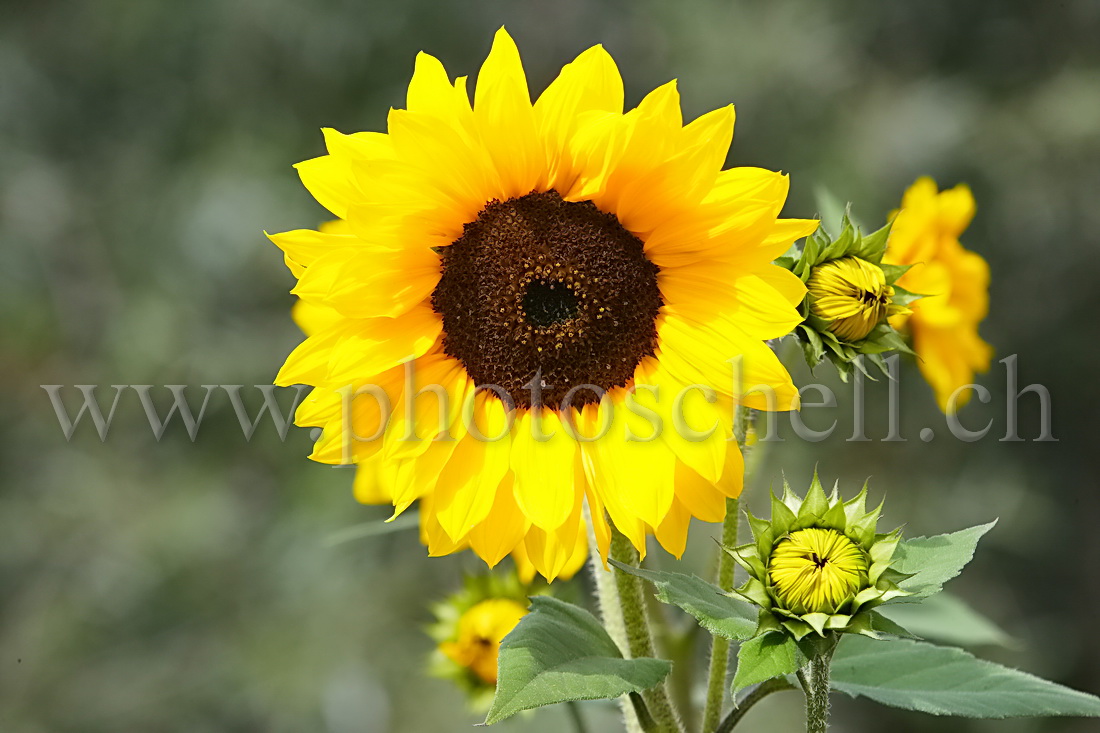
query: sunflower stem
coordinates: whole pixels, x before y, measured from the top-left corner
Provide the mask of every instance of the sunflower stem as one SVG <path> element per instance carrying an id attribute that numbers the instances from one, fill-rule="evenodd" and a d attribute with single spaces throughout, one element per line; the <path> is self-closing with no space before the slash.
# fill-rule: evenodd
<path id="1" fill-rule="evenodd" d="M 716 730 L 719 723 L 724 705 L 729 661 L 730 641 L 723 637 L 714 634 L 712 640 L 707 689 L 702 726 L 701 730 L 706 733 Z M 727 498 L 721 541 L 723 546 L 730 547 L 737 545 L 738 539 L 740 512 L 740 500 Z M 747 483 L 749 476 L 748 450 L 746 446 L 746 437 L 753 417 L 749 408 L 739 406 L 736 411 L 734 425 L 734 434 L 746 462 L 746 474 L 743 480 Z M 734 586 L 735 562 L 728 553 L 720 551 L 717 584 L 725 591 L 730 591 Z"/>
<path id="2" fill-rule="evenodd" d="M 798 677 L 802 685 L 806 701 L 807 733 L 826 733 L 828 728 L 829 714 L 830 671 L 832 649 L 812 658 L 798 671 Z"/>
<path id="3" fill-rule="evenodd" d="M 595 587 L 595 594 L 603 624 L 608 633 L 624 655 L 629 654 L 629 648 L 619 595 L 614 577 L 606 566 L 600 552 L 593 528 L 593 523 L 588 503 L 584 502 L 584 511 L 588 534 L 589 566 Z M 626 696 L 619 699 L 620 709 L 627 733 L 646 733 L 644 722 L 638 715 L 638 704 L 642 702 L 639 697 L 636 701 Z"/>
<path id="4" fill-rule="evenodd" d="M 754 705 L 766 697 L 776 692 L 798 689 L 783 677 L 768 680 L 760 684 L 741 701 L 727 716 L 718 727 L 715 733 L 730 733 L 737 724 Z"/>
<path id="5" fill-rule="evenodd" d="M 656 656 L 646 608 L 646 604 L 641 579 L 615 568 L 613 572 L 619 597 L 630 657 L 635 658 Z M 665 681 L 641 694 L 655 725 L 655 729 L 661 733 L 678 733 L 683 730 L 671 703 Z M 639 555 L 629 540 L 612 526 L 610 556 L 619 562 L 636 567 L 640 566 Z"/>
<path id="6" fill-rule="evenodd" d="M 723 636 L 713 635 L 712 640 L 705 705 L 701 730 L 706 733 L 716 730 L 723 711 L 729 662 L 730 641 Z M 726 498 L 726 516 L 723 524 L 722 541 L 723 546 L 736 546 L 739 526 L 739 503 L 737 499 Z M 721 552 L 719 561 L 718 584 L 725 592 L 731 590 L 733 586 L 735 564 L 729 553 Z"/>

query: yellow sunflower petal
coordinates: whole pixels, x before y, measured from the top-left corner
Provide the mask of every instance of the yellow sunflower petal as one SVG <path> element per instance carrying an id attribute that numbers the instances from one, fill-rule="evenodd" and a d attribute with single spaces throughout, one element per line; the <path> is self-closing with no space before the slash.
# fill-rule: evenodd
<path id="1" fill-rule="evenodd" d="M 525 555 L 537 571 L 550 582 L 571 568 L 575 573 L 578 550 L 586 541 L 586 534 L 581 512 L 581 499 L 577 495 L 570 517 L 556 529 L 548 531 L 533 525 L 529 530 L 524 543 Z"/>
<path id="2" fill-rule="evenodd" d="M 690 466 L 697 472 L 716 482 L 721 475 L 726 451 L 725 440 L 731 429 L 733 415 L 720 413 L 721 408 L 717 403 L 717 394 L 676 379 L 662 367 L 658 358 L 643 359 L 636 370 L 634 402 L 653 411 L 661 420 L 660 440 L 680 461 Z"/>
<path id="3" fill-rule="evenodd" d="M 629 519 L 635 519 L 654 527 L 661 523 L 671 504 L 674 494 L 675 455 L 662 443 L 660 427 L 647 411 L 647 406 L 638 403 L 628 390 L 612 390 L 599 409 L 610 416 L 610 426 L 605 436 L 582 445 L 595 470 L 596 478 L 592 479 L 616 525 L 622 529 Z"/>
<path id="4" fill-rule="evenodd" d="M 691 517 L 691 513 L 678 499 L 674 501 L 664 520 L 655 529 L 655 535 L 657 540 L 665 550 L 678 559 L 682 557 L 686 547 Z"/>
<path id="5" fill-rule="evenodd" d="M 778 411 L 797 409 L 798 395 L 788 372 L 772 351 L 758 339 L 747 336 L 729 321 L 721 320 L 713 324 L 701 324 L 674 314 L 662 316 L 658 329 L 659 357 L 670 373 L 689 384 L 704 384 L 733 397 L 742 404 L 756 409 Z"/>
<path id="6" fill-rule="evenodd" d="M 336 216 L 342 218 L 346 217 L 349 206 L 361 197 L 352 168 L 349 160 L 331 155 L 325 155 L 299 163 L 295 166 L 304 185 L 319 203 Z"/>
<path id="7" fill-rule="evenodd" d="M 436 487 L 438 502 L 436 510 L 440 524 L 452 539 L 461 540 L 478 524 L 486 518 L 494 503 L 496 493 L 500 491 L 508 470 L 509 442 L 507 438 L 495 441 L 481 441 L 470 433 L 459 440 L 450 459 L 441 472 Z M 507 418 L 501 405 L 495 398 L 482 401 L 480 410 L 490 431 L 503 430 Z"/>
<path id="8" fill-rule="evenodd" d="M 430 296 L 439 279 L 439 256 L 427 248 L 411 248 L 396 251 L 359 247 L 338 249 L 320 256 L 303 273 L 297 285 L 291 292 L 301 298 L 331 307 L 350 318 L 370 318 L 380 316 L 396 316 L 406 312 Z"/>
<path id="9" fill-rule="evenodd" d="M 514 498 L 513 486 L 514 474 L 509 473 L 502 482 L 495 494 L 492 506 L 486 517 L 470 531 L 468 538 L 471 548 L 492 568 L 522 543 L 531 525 L 530 521 L 520 509 Z"/>
<path id="10" fill-rule="evenodd" d="M 622 114 L 624 94 L 622 79 L 614 62 L 602 46 L 594 46 L 581 54 L 571 63 L 566 65 L 558 76 L 539 97 L 534 106 L 540 136 L 544 139 L 549 169 L 549 179 L 555 187 L 571 189 L 578 173 L 574 152 L 569 143 L 581 124 L 580 115 L 594 111 Z"/>
<path id="11" fill-rule="evenodd" d="M 426 353 L 434 346 L 442 328 L 441 320 L 428 304 L 422 304 L 394 318 L 374 318 L 350 321 L 331 351 L 327 381 L 333 384 L 348 384 L 381 372 Z"/>
<path id="12" fill-rule="evenodd" d="M 574 485 L 574 467 L 577 442 L 565 431 L 555 410 L 544 409 L 539 411 L 527 410 L 520 413 L 516 422 L 510 461 L 516 476 L 515 497 L 518 504 L 533 524 L 547 531 L 559 528 L 571 514 L 580 493 Z"/>
<path id="13" fill-rule="evenodd" d="M 679 463 L 676 470 L 676 498 L 692 515 L 706 522 L 719 522 L 724 519 L 726 512 L 726 497 L 713 481 L 707 480 L 685 464 Z"/>
<path id="14" fill-rule="evenodd" d="M 535 116 L 525 75 L 516 44 L 502 27 L 495 35 L 492 48 L 478 75 L 475 91 L 474 111 L 483 141 L 500 175 L 501 183 L 499 198 L 512 198 L 546 186 L 547 176 L 546 156 L 538 137 Z"/>

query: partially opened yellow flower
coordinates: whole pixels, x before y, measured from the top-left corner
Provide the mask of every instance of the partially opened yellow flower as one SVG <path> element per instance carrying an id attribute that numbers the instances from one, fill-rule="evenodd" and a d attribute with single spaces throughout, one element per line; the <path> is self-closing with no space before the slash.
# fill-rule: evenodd
<path id="1" fill-rule="evenodd" d="M 798 391 L 764 340 L 786 335 L 801 319 L 802 282 L 770 262 L 817 226 L 815 220 L 777 220 L 789 187 L 785 175 L 755 168 L 722 169 L 732 136 L 733 108 L 725 107 L 683 125 L 676 84 L 665 84 L 624 114 L 622 82 L 614 62 L 600 46 L 580 54 L 532 105 L 516 44 L 501 29 L 478 76 L 472 105 L 462 76 L 453 82 L 438 60 L 419 54 L 404 110 L 391 110 L 387 133 L 325 134 L 329 154 L 297 165 L 304 184 L 342 223 L 333 231 L 299 230 L 272 236 L 297 278 L 298 318 L 310 335 L 288 358 L 275 383 L 315 385 L 295 422 L 324 429 L 311 457 L 325 463 L 357 463 L 356 496 L 393 501 L 397 514 L 419 500 L 423 536 L 433 556 L 470 547 L 492 566 L 516 548 L 545 577 L 554 578 L 575 559 L 587 503 L 601 554 L 608 554 L 609 518 L 643 554 L 648 533 L 676 556 L 683 552 L 691 517 L 717 522 L 741 488 L 742 458 L 731 436 L 734 404 L 783 411 L 795 406 Z"/>
<path id="2" fill-rule="evenodd" d="M 482 601 L 469 609 L 459 618 L 455 638 L 441 643 L 439 649 L 451 661 L 474 674 L 483 683 L 494 686 L 497 681 L 497 664 L 501 640 L 513 629 L 527 612 L 527 608 L 514 600 L 505 598 L 495 598 Z"/>
<path id="3" fill-rule="evenodd" d="M 922 373 L 933 389 L 941 409 L 946 412 L 965 405 L 971 390 L 958 390 L 973 381 L 975 371 L 988 371 L 993 349 L 978 335 L 978 326 L 988 311 L 989 267 L 981 256 L 964 248 L 958 240 L 975 214 L 975 201 L 968 187 L 962 185 L 940 192 L 932 179 L 925 177 L 917 180 L 905 193 L 892 227 L 885 259 L 889 263 L 913 266 L 897 281 L 901 287 L 925 297 L 910 304 L 912 314 L 891 319 L 896 328 L 908 327 Z"/>

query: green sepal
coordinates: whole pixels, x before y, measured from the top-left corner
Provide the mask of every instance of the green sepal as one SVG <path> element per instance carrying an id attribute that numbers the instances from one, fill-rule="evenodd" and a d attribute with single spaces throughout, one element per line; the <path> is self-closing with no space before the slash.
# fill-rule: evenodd
<path id="1" fill-rule="evenodd" d="M 847 518 L 844 506 L 839 502 L 834 502 L 821 518 L 821 523 L 826 526 L 834 528 L 841 532 L 846 534 L 847 522 Z"/>
<path id="2" fill-rule="evenodd" d="M 828 500 L 815 470 L 810 487 L 796 515 L 798 524 L 802 526 L 811 526 L 805 523 L 805 520 L 818 521 L 825 515 L 829 508 Z"/>
<path id="3" fill-rule="evenodd" d="M 825 626 L 830 618 L 830 614 L 822 613 L 809 613 L 801 615 L 801 620 L 810 625 L 812 629 L 820 635 L 824 636 Z"/>
<path id="4" fill-rule="evenodd" d="M 771 523 L 766 520 L 761 519 L 754 516 L 749 512 L 745 512 L 755 543 L 759 559 L 768 556 L 776 538 Z"/>
<path id="5" fill-rule="evenodd" d="M 761 558 L 759 548 L 753 544 L 746 544 L 731 548 L 723 548 L 723 550 L 753 577 L 762 578 L 765 572 L 765 568 Z"/>
<path id="6" fill-rule="evenodd" d="M 771 609 L 774 605 L 771 597 L 768 593 L 764 583 L 756 578 L 749 578 L 742 586 L 730 592 L 730 597 L 738 597 L 748 601 L 764 609 Z"/>
<path id="7" fill-rule="evenodd" d="M 895 286 L 895 293 L 897 292 L 896 281 L 906 273 L 914 265 L 904 265 L 879 263 L 884 275 L 887 285 Z"/>
<path id="8" fill-rule="evenodd" d="M 782 501 L 772 493 L 771 496 L 771 522 L 773 533 L 776 539 L 785 535 L 791 531 L 797 520 L 797 515 Z"/>

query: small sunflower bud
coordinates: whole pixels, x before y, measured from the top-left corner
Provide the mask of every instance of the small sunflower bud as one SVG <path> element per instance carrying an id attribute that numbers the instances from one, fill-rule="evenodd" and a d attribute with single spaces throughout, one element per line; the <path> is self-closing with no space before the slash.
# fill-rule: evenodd
<path id="1" fill-rule="evenodd" d="M 463 589 L 432 606 L 437 621 L 426 630 L 437 644 L 428 669 L 433 676 L 452 681 L 467 694 L 470 707 L 475 710 L 487 709 L 495 693 L 500 643 L 527 612 L 529 594 L 546 591 L 544 586 L 535 587 L 520 580 L 515 573 L 498 573 L 467 577 Z"/>
<path id="2" fill-rule="evenodd" d="M 842 379 L 846 380 L 854 367 L 865 371 L 864 360 L 887 372 L 882 354 L 893 350 L 907 352 L 912 351 L 891 324 L 890 317 L 910 314 L 907 305 L 920 297 L 894 285 L 909 267 L 882 263 L 890 229 L 889 225 L 865 237 L 845 215 L 842 221 L 841 235 L 834 239 L 821 227 L 806 240 L 803 248 L 779 259 L 775 263 L 789 269 L 807 285 L 807 294 L 800 308 L 804 321 L 795 328 L 808 365 L 814 367 L 827 357 L 836 367 Z"/>
<path id="3" fill-rule="evenodd" d="M 455 663 L 471 672 L 485 684 L 495 685 L 497 680 L 497 659 L 501 640 L 513 629 L 527 612 L 526 607 L 513 600 L 496 598 L 483 601 L 468 609 L 458 620 L 457 636 L 454 640 L 442 642 L 439 646 L 440 651 Z"/>
<path id="4" fill-rule="evenodd" d="M 834 529 L 808 528 L 793 532 L 775 544 L 768 566 L 768 577 L 777 597 L 785 607 L 797 613 L 835 613 L 846 600 L 854 596 L 867 581 L 868 560 L 865 552 L 851 540 Z"/>
<path id="5" fill-rule="evenodd" d="M 757 634 L 784 630 L 799 640 L 815 631 L 819 638 L 844 631 L 876 637 L 881 620 L 873 609 L 886 602 L 906 594 L 896 583 L 906 577 L 889 567 L 901 533 L 877 534 L 876 525 L 882 507 L 866 512 L 866 487 L 854 500 L 840 501 L 836 489 L 827 497 L 816 475 L 804 500 L 799 498 L 786 485 L 782 499 L 772 496 L 772 519 L 765 520 L 748 515 L 755 542 L 726 550 L 749 573 L 749 580 L 732 594 L 761 607 Z"/>
<path id="6" fill-rule="evenodd" d="M 874 328 L 890 316 L 910 313 L 908 309 L 892 302 L 895 292 L 893 287 L 887 284 L 882 268 L 857 257 L 846 257 L 815 267 L 807 283 L 812 313 L 829 322 L 828 328 L 842 341 L 855 342 L 866 338 Z"/>

